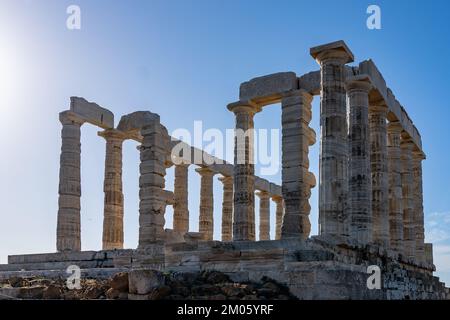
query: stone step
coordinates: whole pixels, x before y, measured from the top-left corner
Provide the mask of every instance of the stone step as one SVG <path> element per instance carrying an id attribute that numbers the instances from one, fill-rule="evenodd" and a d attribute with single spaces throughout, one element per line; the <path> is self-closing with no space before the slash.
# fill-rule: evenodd
<path id="1" fill-rule="evenodd" d="M 40 270 L 18 271 L 0 271 L 0 280 L 4 280 L 13 277 L 20 277 L 24 278 L 37 277 L 42 277 L 48 279 L 52 279 L 65 278 L 69 277 L 65 270 L 58 269 L 56 270 Z M 113 275 L 120 272 L 129 271 L 129 268 L 88 268 L 86 269 L 81 269 L 81 277 L 84 278 L 109 279 Z"/>
<path id="2" fill-rule="evenodd" d="M 26 270 L 24 271 L 35 270 L 61 270 L 65 271 L 70 265 L 76 265 L 82 269 L 99 268 L 110 268 L 114 267 L 113 260 L 91 260 L 87 261 L 80 260 L 76 261 L 71 261 L 49 262 L 23 263 L 7 264 L 0 265 L 0 271 L 19 271 Z"/>

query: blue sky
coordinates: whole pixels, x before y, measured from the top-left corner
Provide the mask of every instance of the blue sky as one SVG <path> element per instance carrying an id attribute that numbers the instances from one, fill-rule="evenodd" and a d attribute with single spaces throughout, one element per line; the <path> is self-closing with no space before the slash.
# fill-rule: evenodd
<path id="1" fill-rule="evenodd" d="M 299 75 L 319 68 L 309 54 L 309 47 L 340 39 L 345 40 L 359 61 L 370 58 L 374 60 L 398 99 L 405 107 L 422 135 L 424 148 L 428 158 L 424 163 L 424 198 L 427 240 L 435 243 L 435 260 L 438 270 L 437 274 L 450 284 L 450 173 L 447 169 L 450 157 L 449 122 L 450 112 L 445 99 L 449 89 L 450 55 L 450 3 L 446 1 L 260 1 L 253 0 L 206 1 L 62 1 L 0 0 L 0 114 L 1 118 L 0 163 L 0 263 L 4 263 L 8 254 L 55 251 L 55 241 L 60 135 L 59 112 L 68 108 L 70 96 L 81 96 L 114 111 L 117 123 L 121 115 L 138 110 L 148 110 L 160 114 L 161 120 L 170 131 L 180 128 L 192 129 L 195 120 L 202 120 L 204 128 L 228 129 L 234 127 L 234 117 L 226 108 L 227 104 L 237 100 L 239 84 L 253 77 L 281 71 L 294 71 Z M 82 129 L 82 246 L 84 250 L 101 248 L 103 200 L 104 141 L 97 134 L 98 128 L 85 124 Z M 133 141 L 124 144 L 125 241 L 126 247 L 135 247 L 137 243 L 138 217 L 138 154 Z M 277 105 L 265 108 L 255 119 L 256 128 L 280 128 L 280 109 Z M 199 178 L 191 169 L 189 193 L 192 230 L 197 230 L 198 218 Z M 382 30 L 366 29 L 366 8 L 371 4 L 380 5 L 382 15 Z M 81 7 L 81 30 L 71 31 L 66 28 L 66 7 L 75 3 Z M 313 234 L 317 233 L 317 187 L 311 199 L 312 209 L 311 218 Z M 220 220 L 221 184 L 215 179 L 215 218 Z M 318 173 L 318 143 L 311 148 L 311 171 Z M 313 103 L 313 126 L 318 133 L 319 106 L 317 96 Z M 168 170 L 168 189 L 173 188 L 173 171 Z M 280 184 L 280 174 L 266 178 Z M 171 219 L 169 209 L 167 222 L 170 227 Z M 217 223 L 215 236 L 220 235 Z"/>

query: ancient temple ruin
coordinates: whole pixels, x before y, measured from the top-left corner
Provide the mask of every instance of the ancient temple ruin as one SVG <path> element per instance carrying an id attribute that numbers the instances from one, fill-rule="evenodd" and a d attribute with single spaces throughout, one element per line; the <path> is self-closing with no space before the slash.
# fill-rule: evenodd
<path id="1" fill-rule="evenodd" d="M 236 163 L 195 162 L 194 157 L 200 153 L 201 159 L 214 158 L 200 150 L 171 138 L 157 114 L 142 110 L 123 116 L 116 126 L 111 112 L 82 98 L 72 97 L 69 110 L 60 113 L 62 145 L 61 149 L 58 211 L 57 216 L 56 253 L 9 256 L 9 264 L 0 266 L 0 277 L 7 277 L 16 272 L 63 275 L 68 265 L 79 265 L 85 274 L 108 274 L 129 268 L 151 268 L 180 271 L 199 270 L 220 270 L 241 281 L 269 276 L 288 286 L 297 297 L 305 299 L 403 299 L 450 298 L 449 291 L 433 274 L 432 243 L 424 243 L 424 224 L 422 182 L 422 162 L 425 158 L 420 135 L 404 108 L 396 98 L 371 59 L 349 67 L 354 60 L 352 52 L 342 40 L 309 49 L 312 57 L 318 62 L 319 70 L 299 76 L 292 72 L 283 72 L 255 78 L 241 84 L 238 100 L 229 104 L 227 109 L 235 115 L 235 128 L 245 131 L 254 127 L 253 116 L 269 104 L 281 103 L 282 145 L 282 186 L 254 175 L 252 135 L 246 137 L 245 143 L 235 145 L 235 160 L 241 152 L 244 160 Z M 103 251 L 81 251 L 81 228 L 80 131 L 85 122 L 104 129 L 98 133 L 106 142 L 104 194 Z M 127 138 L 139 142 L 140 161 L 139 196 L 139 243 L 136 249 L 124 249 L 122 173 L 122 144 Z M 314 96 L 320 96 L 320 175 L 317 179 L 309 170 L 308 150 L 317 140 L 316 133 L 309 126 L 312 115 L 311 104 Z M 201 179 L 199 212 L 188 212 L 188 166 L 196 166 Z M 319 187 L 319 235 L 311 237 L 309 216 L 311 188 Z M 223 186 L 222 220 L 213 220 L 213 175 L 219 175 Z M 382 282 L 381 290 L 367 288 L 368 265 L 381 268 Z M 174 192 L 165 190 L 166 169 L 175 166 Z M 173 205 L 173 229 L 164 229 L 166 208 Z M 190 232 L 189 217 L 193 214 L 199 214 L 198 232 Z M 213 226 L 221 223 L 221 241 L 213 240 Z M 270 221 L 270 200 L 276 203 L 276 221 Z M 255 225 L 255 193 L 259 199 L 259 225 Z M 181 145 L 192 152 L 174 155 L 173 148 Z M 275 239 L 270 239 L 270 223 L 276 223 Z M 254 235 L 259 228 L 259 239 Z"/>

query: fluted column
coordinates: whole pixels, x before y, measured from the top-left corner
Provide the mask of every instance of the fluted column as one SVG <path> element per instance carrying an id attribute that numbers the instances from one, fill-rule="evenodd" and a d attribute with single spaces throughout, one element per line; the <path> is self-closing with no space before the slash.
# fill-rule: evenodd
<path id="1" fill-rule="evenodd" d="M 347 237 L 349 233 L 348 213 L 346 209 L 346 204 L 348 188 L 348 149 L 347 136 L 348 132 L 346 98 L 346 92 L 344 87 L 345 77 L 344 64 L 353 61 L 353 55 L 343 41 L 336 42 L 316 47 L 311 49 L 311 54 L 320 65 L 321 73 L 321 113 L 320 117 L 321 135 L 319 200 L 319 233 L 325 235 L 342 236 Z"/>
<path id="2" fill-rule="evenodd" d="M 281 196 L 272 196 L 272 200 L 275 202 L 276 206 L 276 219 L 275 236 L 275 240 L 280 240 L 281 238 L 281 229 L 282 227 L 284 210 L 283 199 Z"/>
<path id="3" fill-rule="evenodd" d="M 417 261 L 421 262 L 425 262 L 424 225 L 424 218 L 423 197 L 422 166 L 422 162 L 425 158 L 423 152 L 419 151 L 415 151 L 412 158 L 413 168 L 414 192 L 414 218 L 415 228 L 416 250 L 416 257 Z"/>
<path id="4" fill-rule="evenodd" d="M 179 164 L 175 166 L 174 196 L 174 213 L 173 228 L 174 230 L 183 234 L 189 232 L 189 221 L 188 198 L 188 172 L 189 164 Z"/>
<path id="5" fill-rule="evenodd" d="M 154 244 L 164 240 L 164 228 L 165 220 L 164 216 L 167 202 L 165 189 L 165 176 L 166 172 L 165 161 L 168 151 L 163 137 L 167 134 L 158 121 L 154 121 L 146 124 L 140 131 L 143 138 L 142 145 L 139 147 L 141 164 L 140 162 L 139 195 L 140 200 L 139 207 L 139 249 L 143 249 Z"/>
<path id="6" fill-rule="evenodd" d="M 260 111 L 259 107 L 253 104 L 244 102 L 239 102 L 228 105 L 228 109 L 234 113 L 236 117 L 235 133 L 234 166 L 234 199 L 233 240 L 237 241 L 246 240 L 255 240 L 255 210 L 254 205 L 255 199 L 254 190 L 254 158 L 253 154 L 254 142 L 254 123 L 253 119 L 255 113 Z"/>
<path id="7" fill-rule="evenodd" d="M 213 240 L 214 223 L 213 216 L 213 209 L 214 205 L 213 194 L 213 177 L 215 172 L 210 169 L 206 167 L 195 169 L 201 176 L 200 205 L 199 227 L 199 231 L 203 236 L 203 240 Z"/>
<path id="8" fill-rule="evenodd" d="M 390 242 L 390 248 L 398 252 L 403 252 L 403 198 L 402 175 L 402 164 L 400 143 L 401 137 L 402 127 L 399 122 L 389 122 L 387 129 L 388 131 L 388 163 L 389 185 L 389 220 Z"/>
<path id="9" fill-rule="evenodd" d="M 403 209 L 403 217 L 404 255 L 410 259 L 415 259 L 415 253 L 416 233 L 414 217 L 414 184 L 413 173 L 412 152 L 415 144 L 409 139 L 401 139 L 401 149 L 402 153 L 401 157 L 402 161 L 402 177 Z"/>
<path id="10" fill-rule="evenodd" d="M 305 239 L 309 237 L 311 227 L 309 217 L 311 208 L 309 201 L 313 185 L 311 182 L 313 174 L 309 170 L 309 146 L 315 142 L 315 132 L 309 126 L 312 117 L 311 108 L 312 96 L 304 90 L 300 90 L 282 99 L 282 191 L 284 200 L 285 208 L 284 218 L 281 231 L 281 238 L 298 238 Z"/>
<path id="11" fill-rule="evenodd" d="M 232 229 L 233 207 L 233 177 L 229 176 L 223 176 L 218 179 L 223 183 L 223 191 L 222 214 L 222 241 L 232 241 Z"/>
<path id="12" fill-rule="evenodd" d="M 389 221 L 389 186 L 388 167 L 387 144 L 387 120 L 386 120 L 388 109 L 385 105 L 376 105 L 369 107 L 370 147 L 371 170 L 372 184 L 372 208 L 373 230 L 373 242 L 379 244 L 386 248 L 390 248 Z"/>
<path id="13" fill-rule="evenodd" d="M 259 240 L 270 240 L 270 196 L 268 192 L 264 191 L 260 191 L 255 194 L 259 197 L 260 201 L 260 203 L 259 210 L 260 208 L 259 223 Z"/>
<path id="14" fill-rule="evenodd" d="M 81 131 L 81 126 L 84 122 L 73 113 L 69 111 L 60 113 L 60 121 L 63 127 L 61 133 L 62 142 L 60 160 L 59 183 L 59 194 L 57 224 L 57 251 L 64 251 L 68 250 L 77 251 L 81 251 L 81 244 L 80 213 L 81 207 L 80 203 L 81 193 L 81 176 L 80 172 L 81 152 L 81 145 L 80 141 Z"/>
<path id="15" fill-rule="evenodd" d="M 114 129 L 109 129 L 98 133 L 98 135 L 103 137 L 106 141 L 105 172 L 104 183 L 104 209 L 103 232 L 102 242 L 103 244 L 103 250 L 122 249 L 124 240 L 123 222 L 124 210 L 124 200 L 122 188 L 122 146 L 125 136 L 122 132 Z"/>
<path id="16" fill-rule="evenodd" d="M 351 237 L 362 244 L 367 244 L 371 242 L 372 238 L 371 185 L 369 134 L 368 113 L 368 93 L 372 87 L 368 78 L 356 78 L 347 82 L 347 92 L 349 99 L 349 177 L 348 208 L 351 219 Z"/>

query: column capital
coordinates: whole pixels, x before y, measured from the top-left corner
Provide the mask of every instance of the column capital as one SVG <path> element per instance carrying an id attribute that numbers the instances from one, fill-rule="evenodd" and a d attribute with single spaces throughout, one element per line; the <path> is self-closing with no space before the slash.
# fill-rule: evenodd
<path id="1" fill-rule="evenodd" d="M 281 195 L 277 195 L 273 194 L 272 196 L 271 194 L 271 199 L 276 203 L 281 203 L 283 201 L 283 197 Z"/>
<path id="2" fill-rule="evenodd" d="M 216 174 L 216 172 L 207 167 L 201 167 L 194 170 L 202 176 L 206 176 L 210 175 L 212 176 Z"/>
<path id="3" fill-rule="evenodd" d="M 401 134 L 403 130 L 403 127 L 399 121 L 390 121 L 387 126 L 387 129 L 389 133 L 394 133 Z"/>
<path id="4" fill-rule="evenodd" d="M 354 61 L 354 55 L 343 40 L 336 41 L 310 48 L 310 54 L 319 64 L 327 60 L 336 60 L 342 64 L 350 63 Z"/>
<path id="5" fill-rule="evenodd" d="M 80 126 L 86 122 L 76 114 L 73 112 L 69 110 L 68 110 L 60 113 L 59 114 L 59 118 L 60 122 L 64 125 L 69 124 L 79 124 Z"/>
<path id="6" fill-rule="evenodd" d="M 251 101 L 238 101 L 228 104 L 228 107 L 227 105 L 228 110 L 236 114 L 241 113 L 245 113 L 253 115 L 256 113 L 260 112 L 262 109 L 262 107 L 255 103 Z"/>
<path id="7" fill-rule="evenodd" d="M 223 183 L 224 184 L 228 184 L 226 183 L 232 184 L 233 182 L 233 177 L 231 176 L 222 176 L 217 179 Z"/>
<path id="8" fill-rule="evenodd" d="M 370 77 L 370 76 L 363 74 L 364 75 L 359 75 L 350 77 L 346 79 L 345 86 L 347 91 L 363 91 L 367 93 L 373 88 L 372 81 Z"/>
<path id="9" fill-rule="evenodd" d="M 260 198 L 270 198 L 270 193 L 268 191 L 262 190 L 258 190 L 256 193 L 256 195 Z"/>
<path id="10" fill-rule="evenodd" d="M 408 138 L 403 138 L 402 140 L 401 138 L 400 147 L 403 149 L 407 149 L 413 151 L 415 144 L 412 139 Z"/>
<path id="11" fill-rule="evenodd" d="M 107 130 L 97 132 L 97 135 L 102 137 L 106 139 L 107 140 L 111 139 L 122 140 L 122 141 L 127 139 L 127 135 L 123 132 L 119 130 L 115 129 L 105 129 Z"/>
<path id="12" fill-rule="evenodd" d="M 413 156 L 413 160 L 420 161 L 422 161 L 426 159 L 426 156 L 423 151 L 419 150 L 414 150 L 412 154 Z"/>

